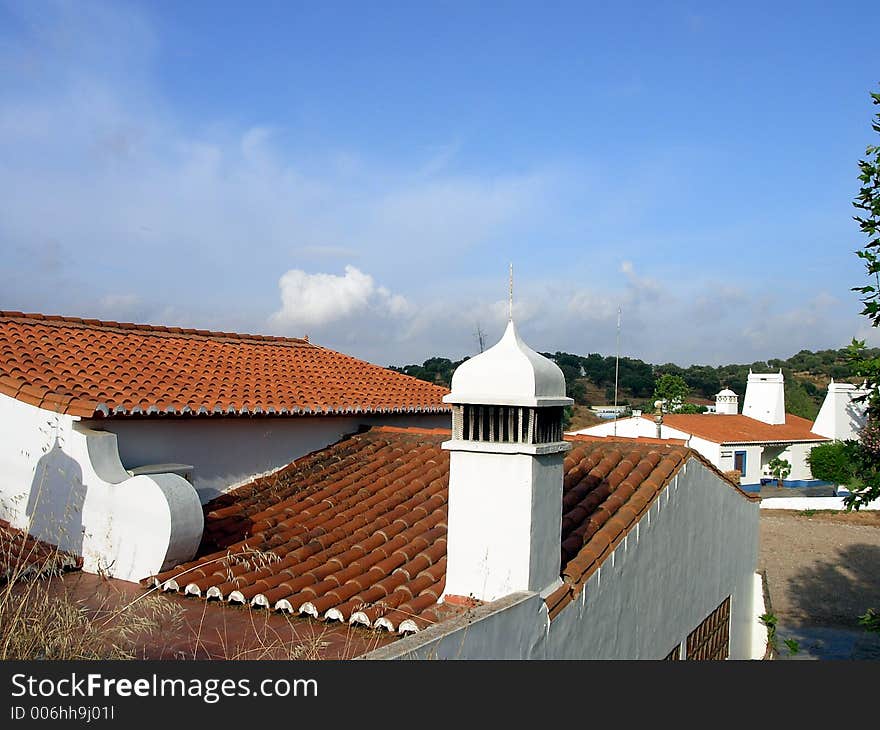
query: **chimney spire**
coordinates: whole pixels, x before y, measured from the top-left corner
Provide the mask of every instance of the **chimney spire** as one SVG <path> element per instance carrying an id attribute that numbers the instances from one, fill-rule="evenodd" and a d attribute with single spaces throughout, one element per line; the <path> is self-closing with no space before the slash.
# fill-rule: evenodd
<path id="1" fill-rule="evenodd" d="M 513 267 L 512 262 L 509 265 L 509 290 L 508 313 L 508 318 L 509 322 L 513 322 Z"/>

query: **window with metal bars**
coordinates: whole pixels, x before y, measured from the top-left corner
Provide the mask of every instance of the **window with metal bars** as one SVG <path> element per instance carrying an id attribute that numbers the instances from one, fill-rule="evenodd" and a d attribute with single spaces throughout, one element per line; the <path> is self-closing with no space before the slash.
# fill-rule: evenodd
<path id="1" fill-rule="evenodd" d="M 553 407 L 539 408 L 519 406 L 487 405 L 464 404 L 453 407 L 453 438 L 458 440 L 494 443 L 511 443 L 534 444 L 552 443 L 563 440 L 562 420 L 563 416 L 563 407 Z"/>
<path id="2" fill-rule="evenodd" d="M 723 660 L 729 658 L 730 595 L 699 625 L 688 635 L 686 643 L 686 660 Z"/>

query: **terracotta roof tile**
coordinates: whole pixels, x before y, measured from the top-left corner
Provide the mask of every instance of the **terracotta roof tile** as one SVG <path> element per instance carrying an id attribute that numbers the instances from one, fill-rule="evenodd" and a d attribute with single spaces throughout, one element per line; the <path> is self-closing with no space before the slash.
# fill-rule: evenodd
<path id="1" fill-rule="evenodd" d="M 121 323 L 0 311 L 0 393 L 42 408 L 81 417 L 255 415 L 274 416 L 358 413 L 448 412 L 450 407 L 441 401 L 447 389 L 320 347 L 306 340 Z"/>
<path id="2" fill-rule="evenodd" d="M 813 423 L 806 419 L 790 414 L 785 414 L 785 424 L 771 425 L 740 414 L 733 415 L 715 414 L 673 414 L 664 414 L 663 421 L 665 425 L 716 443 L 733 443 L 811 441 L 827 441 L 828 439 L 811 431 Z M 643 413 L 642 417 L 653 422 L 653 417 Z"/>
<path id="3" fill-rule="evenodd" d="M 449 431 L 381 427 L 348 438 L 206 504 L 206 525 L 201 557 L 151 578 L 146 583 L 188 593 L 297 613 L 324 620 L 343 621 L 404 633 L 417 631 L 469 606 L 450 596 L 438 605 L 445 581 L 449 453 L 439 447 Z M 572 438 L 573 448 L 566 457 L 560 542 L 563 585 L 545 600 L 552 619 L 562 610 L 642 516 L 688 458 L 697 459 L 714 469 L 701 455 L 681 445 L 622 440 Z M 748 499 L 753 498 L 724 480 Z"/>
<path id="4" fill-rule="evenodd" d="M 9 581 L 13 582 L 39 575 L 53 574 L 81 566 L 82 559 L 60 550 L 56 547 L 33 537 L 13 527 L 6 521 L 0 519 L 0 585 Z"/>

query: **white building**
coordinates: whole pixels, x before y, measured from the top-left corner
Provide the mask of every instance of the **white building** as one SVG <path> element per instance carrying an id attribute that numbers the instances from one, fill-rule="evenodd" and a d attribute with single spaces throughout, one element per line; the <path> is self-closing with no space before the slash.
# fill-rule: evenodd
<path id="1" fill-rule="evenodd" d="M 837 416 L 844 411 L 843 396 L 831 387 L 815 425 L 806 419 L 785 412 L 784 397 L 784 379 L 781 372 L 765 374 L 749 373 L 742 414 L 738 413 L 737 395 L 727 388 L 717 394 L 715 414 L 664 414 L 660 426 L 653 415 L 624 419 L 583 429 L 576 433 L 603 437 L 615 433 L 619 436 L 682 439 L 723 472 L 739 471 L 741 485 L 752 492 L 759 489 L 763 480 L 772 480 L 769 464 L 776 457 L 790 462 L 791 472 L 784 483 L 789 486 L 810 486 L 822 484 L 812 477 L 806 458 L 812 448 L 833 438 L 830 434 L 846 422 Z M 829 401 L 834 403 L 834 411 L 828 409 Z"/>
<path id="2" fill-rule="evenodd" d="M 735 486 L 696 452 L 681 445 L 653 441 L 562 436 L 563 409 L 569 402 L 560 368 L 524 344 L 511 321 L 500 343 L 458 368 L 446 400 L 452 407 L 452 431 L 381 427 L 341 440 L 282 471 L 272 487 L 258 481 L 227 494 L 207 506 L 206 535 L 215 540 L 200 557 L 151 578 L 147 584 L 196 596 L 281 611 L 321 621 L 341 621 L 411 635 L 366 656 L 370 658 L 719 659 L 764 657 L 766 634 L 755 619 L 763 612 L 760 583 L 755 574 L 758 539 L 758 501 Z M 270 547 L 279 560 L 244 574 L 234 559 L 256 541 Z"/>
<path id="3" fill-rule="evenodd" d="M 202 536 L 202 503 L 235 486 L 272 471 L 360 429 L 380 424 L 426 426 L 448 425 L 449 408 L 441 399 L 448 390 L 332 351 L 303 340 L 0 312 L 0 518 L 44 541 L 84 557 L 85 570 L 132 580 L 193 557 Z"/>
<path id="4" fill-rule="evenodd" d="M 857 439 L 861 428 L 865 425 L 867 402 L 856 400 L 868 395 L 870 391 L 865 386 L 860 387 L 847 383 L 836 383 L 831 379 L 826 397 L 814 423 L 813 431 L 830 439 L 841 440 Z"/>

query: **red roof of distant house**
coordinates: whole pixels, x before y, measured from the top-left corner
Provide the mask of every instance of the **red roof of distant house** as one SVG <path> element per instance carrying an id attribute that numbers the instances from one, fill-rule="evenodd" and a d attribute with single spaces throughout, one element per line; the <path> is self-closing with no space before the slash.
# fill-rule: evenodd
<path id="1" fill-rule="evenodd" d="M 827 441 L 828 439 L 811 431 L 813 423 L 806 419 L 787 413 L 785 424 L 771 425 L 743 415 L 703 414 L 678 414 L 672 413 L 663 415 L 663 424 L 670 427 L 716 443 L 748 443 L 810 441 Z M 646 414 L 641 417 L 653 422 L 655 416 Z"/>
<path id="2" fill-rule="evenodd" d="M 302 415 L 318 414 L 448 412 L 450 407 L 442 402 L 446 389 L 316 345 L 302 339 L 250 335 L 0 311 L 0 392 L 35 406 L 80 417 L 165 414 L 184 415 Z"/>
<path id="3" fill-rule="evenodd" d="M 403 632 L 419 630 L 465 607 L 438 602 L 445 585 L 449 453 L 440 448 L 449 431 L 381 427 L 343 440 L 206 504 L 205 538 L 201 557 L 154 577 L 146 582 L 208 598 L 217 598 Z M 563 585 L 546 600 L 552 618 L 579 593 L 586 581 L 627 534 L 689 457 L 697 458 L 732 488 L 738 489 L 694 451 L 677 444 L 574 438 L 573 449 L 566 455 L 560 543 Z"/>

